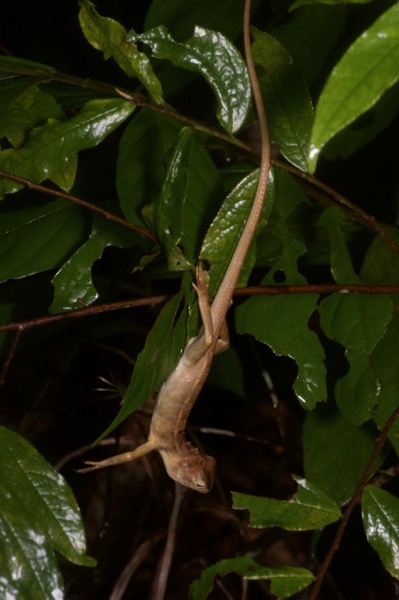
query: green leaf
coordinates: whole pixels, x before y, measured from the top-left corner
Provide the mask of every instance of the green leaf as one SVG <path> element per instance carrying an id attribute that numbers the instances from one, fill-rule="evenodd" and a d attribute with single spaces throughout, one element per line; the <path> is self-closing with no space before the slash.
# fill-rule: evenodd
<path id="1" fill-rule="evenodd" d="M 131 103 L 118 99 L 108 99 L 106 100 L 93 100 L 88 102 L 77 115 L 64 122 L 52 121 L 43 126 L 33 130 L 27 142 L 22 147 L 15 149 L 7 149 L 0 152 L 0 168 L 4 170 L 32 181 L 38 183 L 48 178 L 53 179 L 61 176 L 75 159 L 75 155 L 78 151 L 96 146 L 121 124 L 133 111 L 134 107 Z M 0 182 L 0 198 L 5 194 L 17 191 L 23 185 L 3 179 Z"/>
<path id="2" fill-rule="evenodd" d="M 207 568 L 202 572 L 201 577 L 190 586 L 189 596 L 189 600 L 205 600 L 212 590 L 214 578 L 218 576 L 222 577 L 232 572 L 236 573 L 249 580 L 266 579 L 270 580 L 272 593 L 279 599 L 283 599 L 289 597 L 310 585 L 314 579 L 313 573 L 305 569 L 293 567 L 281 568 L 273 568 L 262 566 L 249 557 L 243 556 L 222 560 Z"/>
<path id="3" fill-rule="evenodd" d="M 200 254 L 201 259 L 207 261 L 211 264 L 209 291 L 210 296 L 215 296 L 239 240 L 253 201 L 259 177 L 259 170 L 257 169 L 241 180 L 225 199 L 220 209 L 208 230 L 203 242 Z M 272 169 L 269 174 L 268 188 L 261 217 L 258 224 L 258 230 L 267 224 L 274 203 L 274 177 Z M 254 239 L 246 257 L 244 266 L 239 277 L 238 286 L 245 285 L 256 258 L 256 242 Z"/>
<path id="4" fill-rule="evenodd" d="M 62 579 L 57 567 L 54 552 L 62 554 L 67 560 L 83 566 L 94 566 L 95 561 L 85 555 L 86 547 L 83 527 L 78 507 L 70 489 L 64 480 L 39 454 L 25 439 L 8 429 L 0 427 L 1 456 L 0 461 L 0 476 L 3 483 L 0 489 L 0 554 L 3 558 L 0 562 L 0 591 L 5 599 L 11 596 L 16 599 L 33 598 L 40 600 L 52 600 L 56 597 L 63 597 Z"/>
<path id="5" fill-rule="evenodd" d="M 321 150 L 330 139 L 376 103 L 383 94 L 387 90 L 399 79 L 399 70 L 397 66 L 399 59 L 399 4 L 398 2 L 377 19 L 374 24 L 357 39 L 334 68 L 322 92 L 317 105 L 309 157 L 311 170 L 315 170 L 317 160 Z"/>
<path id="6" fill-rule="evenodd" d="M 230 133 L 237 131 L 242 125 L 247 115 L 251 100 L 251 90 L 248 72 L 244 61 L 234 45 L 224 35 L 197 26 L 191 39 L 186 43 L 180 43 L 175 41 L 164 26 L 160 26 L 141 35 L 131 31 L 129 39 L 133 41 L 141 41 L 150 46 L 155 57 L 170 60 L 174 65 L 203 75 L 215 93 L 218 102 L 217 116 L 221 125 Z"/>
<path id="7" fill-rule="evenodd" d="M 92 281 L 92 267 L 95 261 L 101 258 L 105 248 L 110 246 L 129 247 L 132 243 L 135 237 L 131 232 L 119 225 L 106 220 L 102 217 L 95 216 L 93 220 L 93 229 L 88 239 L 62 266 L 52 280 L 54 287 L 54 300 L 50 308 L 51 312 L 55 313 L 70 310 L 74 310 L 93 303 L 99 295 Z"/>
<path id="8" fill-rule="evenodd" d="M 375 486 L 369 485 L 364 490 L 362 502 L 362 515 L 365 532 L 369 543 L 378 554 L 384 566 L 394 578 L 399 578 L 399 500 L 389 493 Z"/>
<path id="9" fill-rule="evenodd" d="M 195 133 L 192 129 L 187 127 L 180 131 L 174 147 L 162 188 L 161 196 L 156 208 L 156 228 L 157 236 L 163 246 L 167 256 L 170 270 L 187 270 L 193 265 L 185 258 L 182 246 L 182 241 L 184 237 L 184 208 L 189 190 L 190 167 Z"/>
<path id="10" fill-rule="evenodd" d="M 338 293 L 330 296 L 322 301 L 319 308 L 321 326 L 327 337 L 339 343 L 346 348 L 345 355 L 350 366 L 347 374 L 340 378 L 335 385 L 335 395 L 337 404 L 342 414 L 355 425 L 360 425 L 372 417 L 376 408 L 376 403 L 380 384 L 377 377 L 370 364 L 370 356 L 377 343 L 382 337 L 392 316 L 392 300 L 387 296 L 369 296 L 362 294 L 346 294 Z"/>
<path id="11" fill-rule="evenodd" d="M 344 504 L 352 495 L 361 478 L 372 453 L 374 449 L 376 433 L 374 429 L 368 426 L 358 427 L 346 420 L 336 409 L 322 404 L 306 416 L 305 420 L 303 438 L 305 477 L 310 480 L 340 505 Z"/>
<path id="12" fill-rule="evenodd" d="M 341 518 L 341 512 L 336 503 L 320 489 L 305 479 L 294 477 L 298 485 L 297 493 L 288 501 L 277 500 L 245 494 L 233 491 L 233 509 L 247 509 L 250 513 L 250 526 L 259 528 L 270 527 L 280 527 L 287 530 L 304 531 L 323 527 Z"/>
<path id="13" fill-rule="evenodd" d="M 298 375 L 294 384 L 294 388 L 299 400 L 304 408 L 311 410 L 318 402 L 326 399 L 324 352 L 318 338 L 308 327 L 308 321 L 317 308 L 318 294 L 305 294 L 307 295 L 263 296 L 253 296 L 236 309 L 236 328 L 239 333 L 249 333 L 270 346 L 276 354 L 289 356 L 295 360 L 298 366 Z M 306 246 L 295 237 L 292 223 L 295 222 L 296 208 L 303 200 L 303 193 L 291 176 L 276 169 L 275 194 L 275 205 L 276 213 L 270 226 L 274 236 L 281 241 L 281 255 L 274 264 L 262 282 L 263 285 L 275 284 L 274 276 L 278 274 L 284 278 L 285 283 L 294 284 L 306 283 L 305 278 L 298 272 L 297 261 L 306 251 Z"/>
<path id="14" fill-rule="evenodd" d="M 33 128 L 44 124 L 50 119 L 64 120 L 65 116 L 63 111 L 53 97 L 43 92 L 37 87 L 20 87 L 18 84 L 15 89 L 15 93 L 11 96 L 9 88 L 8 93 L 10 96 L 0 109 L 0 137 L 6 136 L 14 147 L 21 145 L 24 141 L 29 131 Z"/>
<path id="15" fill-rule="evenodd" d="M 308 171 L 308 156 L 311 132 L 313 121 L 313 109 L 309 91 L 304 78 L 293 62 L 291 57 L 285 48 L 275 39 L 262 31 L 252 28 L 254 39 L 252 51 L 255 64 L 262 67 L 264 74 L 258 77 L 265 102 L 271 138 L 279 144 L 280 151 L 287 160 L 304 171 Z"/>
<path id="16" fill-rule="evenodd" d="M 82 209 L 63 200 L 57 200 L 43 206 L 10 211 L 2 213 L 0 223 L 0 254 L 8 259 L 0 262 L 0 281 L 5 281 L 12 278 L 20 278 L 58 267 L 82 241 L 86 228 L 86 219 Z"/>
<path id="17" fill-rule="evenodd" d="M 134 371 L 118 414 L 110 425 L 97 441 L 102 439 L 128 416 L 146 402 L 153 392 L 158 389 L 175 367 L 184 347 L 186 339 L 186 329 L 187 307 L 177 317 L 181 300 L 181 294 L 177 294 L 171 298 L 161 311 L 156 322 L 147 337 L 144 348 L 138 356 Z"/>
<path id="18" fill-rule="evenodd" d="M 127 33 L 123 26 L 113 19 L 100 16 L 96 10 L 93 3 L 88 0 L 79 0 L 81 7 L 79 18 L 80 25 L 87 40 L 93 47 L 103 52 L 105 60 L 113 57 L 121 69 L 130 77 L 135 77 L 139 79 L 152 96 L 156 103 L 161 104 L 163 103 L 161 84 L 154 73 L 150 62 L 147 56 L 143 53 L 138 51 L 136 45 L 127 39 Z"/>
<path id="19" fill-rule="evenodd" d="M 330 248 L 330 270 L 336 282 L 344 284 L 359 283 L 359 277 L 355 274 L 350 254 L 348 250 L 344 233 L 343 226 L 347 221 L 347 217 L 343 210 L 335 206 L 329 206 L 323 212 L 319 221 L 320 225 L 325 228 L 329 236 Z"/>

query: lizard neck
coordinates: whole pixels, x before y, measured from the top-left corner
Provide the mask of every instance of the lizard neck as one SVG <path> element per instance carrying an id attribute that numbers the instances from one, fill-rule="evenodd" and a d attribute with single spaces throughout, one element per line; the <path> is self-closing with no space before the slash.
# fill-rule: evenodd
<path id="1" fill-rule="evenodd" d="M 262 210 L 268 182 L 270 163 L 270 143 L 266 116 L 261 93 L 252 56 L 250 37 L 250 22 L 251 0 L 247 0 L 245 4 L 244 17 L 244 43 L 245 57 L 249 74 L 260 127 L 261 139 L 261 155 L 260 170 L 257 188 L 251 209 L 241 235 L 221 284 L 211 306 L 212 320 L 215 338 L 218 338 L 226 316 L 246 255 L 253 238 Z"/>

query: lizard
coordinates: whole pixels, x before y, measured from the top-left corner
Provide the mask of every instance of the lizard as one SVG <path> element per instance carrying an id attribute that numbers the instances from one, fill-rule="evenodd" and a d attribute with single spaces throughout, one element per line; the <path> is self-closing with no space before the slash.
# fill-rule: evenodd
<path id="1" fill-rule="evenodd" d="M 202 326 L 197 336 L 189 339 L 175 368 L 160 388 L 152 417 L 147 441 L 135 449 L 98 462 L 84 461 L 89 466 L 78 471 L 85 472 L 134 460 L 154 450 L 160 453 L 169 476 L 178 483 L 202 493 L 209 492 L 214 482 L 216 467 L 215 458 L 201 453 L 186 440 L 185 433 L 186 423 L 192 408 L 205 382 L 211 367 L 214 355 L 227 349 L 229 342 L 226 317 L 237 281 L 248 250 L 254 236 L 257 224 L 262 210 L 267 188 L 270 165 L 270 147 L 268 129 L 264 106 L 252 56 L 250 38 L 250 20 L 251 0 L 245 1 L 243 30 L 244 40 L 244 52 L 259 122 L 261 139 L 261 154 L 260 169 L 257 187 L 249 214 L 236 247 L 218 290 L 211 305 L 208 298 L 208 291 L 201 262 L 196 270 L 196 282 L 193 286 L 197 295 Z"/>

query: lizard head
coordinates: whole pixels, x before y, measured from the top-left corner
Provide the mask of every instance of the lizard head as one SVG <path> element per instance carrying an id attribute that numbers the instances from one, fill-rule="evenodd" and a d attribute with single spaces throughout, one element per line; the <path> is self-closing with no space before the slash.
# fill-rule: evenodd
<path id="1" fill-rule="evenodd" d="M 174 480 L 184 486 L 201 493 L 208 493 L 212 488 L 214 483 L 216 467 L 216 462 L 214 458 L 210 456 L 201 454 L 197 448 L 193 447 L 190 443 L 186 442 L 178 452 L 169 452 L 160 450 L 168 475 Z"/>

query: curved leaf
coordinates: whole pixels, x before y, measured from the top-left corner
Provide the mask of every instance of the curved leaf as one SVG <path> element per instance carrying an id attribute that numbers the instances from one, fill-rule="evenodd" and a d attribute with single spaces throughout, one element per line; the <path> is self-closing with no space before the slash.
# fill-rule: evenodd
<path id="1" fill-rule="evenodd" d="M 224 35 L 197 26 L 191 39 L 186 43 L 180 43 L 175 41 L 164 26 L 160 26 L 140 35 L 131 31 L 128 38 L 133 41 L 141 41 L 150 46 L 155 57 L 169 60 L 175 65 L 203 75 L 212 88 L 218 101 L 217 116 L 221 125 L 230 133 L 237 131 L 242 125 L 247 115 L 251 100 L 251 90 L 248 72 L 244 61 L 234 45 Z"/>
<path id="2" fill-rule="evenodd" d="M 81 8 L 79 15 L 79 21 L 83 32 L 88 42 L 95 48 L 102 51 L 106 60 L 112 56 L 120 67 L 128 76 L 138 78 L 148 90 L 156 102 L 159 104 L 163 103 L 161 85 L 154 73 L 150 62 L 147 56 L 143 53 L 138 51 L 136 45 L 131 42 L 127 41 L 127 33 L 123 26 L 113 19 L 100 16 L 96 10 L 93 3 L 88 0 L 79 0 Z"/>
<path id="3" fill-rule="evenodd" d="M 369 485 L 364 490 L 362 502 L 362 515 L 365 532 L 368 540 L 370 544 L 378 554 L 384 566 L 394 578 L 399 578 L 399 499 L 387 492 L 375 486 Z"/>
<path id="4" fill-rule="evenodd" d="M 97 145 L 123 122 L 133 111 L 135 107 L 129 102 L 118 99 L 100 99 L 87 102 L 78 115 L 72 117 L 66 121 L 60 122 L 51 120 L 47 124 L 32 131 L 31 135 L 26 143 L 19 148 L 0 151 L 0 168 L 5 171 L 10 172 L 37 183 L 47 179 L 61 178 L 65 170 L 70 168 L 71 162 L 75 161 L 77 152 Z M 17 191 L 23 186 L 17 182 L 0 179 L 0 199 L 5 194 Z"/>
<path id="5" fill-rule="evenodd" d="M 298 485 L 297 493 L 288 501 L 284 501 L 254 496 L 233 491 L 233 509 L 247 509 L 250 513 L 250 526 L 259 528 L 270 527 L 280 527 L 287 530 L 304 531 L 323 527 L 341 518 L 341 512 L 335 501 L 319 488 L 304 479 L 293 477 Z"/>
<path id="6" fill-rule="evenodd" d="M 376 103 L 385 91 L 391 87 L 399 78 L 398 62 L 399 58 L 399 4 L 398 2 L 377 19 L 374 24 L 357 39 L 348 50 L 333 70 L 322 92 L 317 105 L 310 149 L 310 160 L 311 170 L 314 171 L 319 154 L 324 145 L 335 135 Z"/>
<path id="7" fill-rule="evenodd" d="M 311 584 L 314 579 L 313 573 L 305 569 L 293 567 L 281 568 L 272 568 L 261 565 L 248 556 L 242 556 L 223 560 L 207 568 L 202 572 L 201 577 L 190 586 L 189 596 L 189 600 L 205 600 L 212 590 L 214 578 L 217 576 L 222 577 L 230 573 L 236 573 L 247 579 L 266 579 L 270 580 L 270 587 L 273 594 L 280 600 L 287 598 L 299 592 Z"/>
<path id="8" fill-rule="evenodd" d="M 38 453 L 25 439 L 8 429 L 0 427 L 0 476 L 3 484 L 0 488 L 0 575 L 0 589 L 7 592 L 3 597 L 8 599 L 10 593 L 15 593 L 14 598 L 36 598 L 40 600 L 52 600 L 63 597 L 62 580 L 55 561 L 54 550 L 60 553 L 68 560 L 84 566 L 94 566 L 95 562 L 85 555 L 86 547 L 83 527 L 78 507 L 70 489 L 62 478 Z"/>

